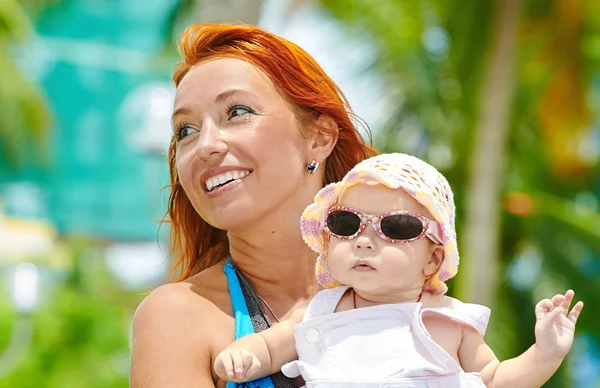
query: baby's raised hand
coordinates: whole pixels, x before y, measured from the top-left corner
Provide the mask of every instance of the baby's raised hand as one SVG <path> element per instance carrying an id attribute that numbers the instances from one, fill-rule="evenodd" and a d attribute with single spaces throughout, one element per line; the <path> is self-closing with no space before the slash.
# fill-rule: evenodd
<path id="1" fill-rule="evenodd" d="M 242 382 L 250 380 L 255 373 L 260 369 L 261 364 L 254 354 L 242 349 L 226 349 L 219 354 L 215 360 L 214 365 L 215 373 L 223 380 L 234 382 Z"/>
<path id="2" fill-rule="evenodd" d="M 575 325 L 583 307 L 583 302 L 577 302 L 573 308 L 569 311 L 570 306 L 574 296 L 573 290 L 568 290 L 564 295 L 558 294 L 551 299 L 545 299 L 541 301 L 536 305 L 535 312 L 537 321 L 535 326 L 536 346 L 546 355 L 550 357 L 564 358 L 569 351 L 572 345 L 574 337 Z"/>

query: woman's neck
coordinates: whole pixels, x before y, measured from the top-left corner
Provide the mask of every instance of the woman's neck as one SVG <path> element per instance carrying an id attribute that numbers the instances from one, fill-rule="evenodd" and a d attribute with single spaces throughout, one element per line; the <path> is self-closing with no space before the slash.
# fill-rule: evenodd
<path id="1" fill-rule="evenodd" d="M 316 253 L 311 250 L 303 241 L 298 227 L 293 231 L 280 228 L 258 233 L 247 233 L 243 235 L 232 233 L 228 234 L 231 255 L 236 266 L 240 270 L 249 278 L 258 294 L 269 303 L 274 310 L 278 310 L 284 314 L 290 309 L 313 297 L 319 289 L 315 274 Z"/>

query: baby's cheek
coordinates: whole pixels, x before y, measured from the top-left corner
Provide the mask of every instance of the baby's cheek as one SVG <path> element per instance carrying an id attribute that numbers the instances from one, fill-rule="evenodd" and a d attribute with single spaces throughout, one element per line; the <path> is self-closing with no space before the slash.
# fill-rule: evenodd
<path id="1" fill-rule="evenodd" d="M 329 246 L 328 251 L 329 255 L 333 251 L 341 244 L 346 242 L 345 240 L 341 240 L 333 236 L 329 238 Z"/>
<path id="2" fill-rule="evenodd" d="M 380 253 L 380 259 L 382 263 L 383 275 L 388 283 L 388 281 L 397 286 L 416 286 L 421 281 L 422 274 L 428 259 L 424 249 L 417 249 L 417 246 L 410 246 L 410 243 L 398 248 L 386 247 Z"/>
<path id="3" fill-rule="evenodd" d="M 427 256 L 429 252 L 429 246 L 425 238 L 419 240 L 407 243 L 395 243 L 385 242 L 382 245 L 381 252 L 391 256 L 394 255 L 398 257 L 403 257 L 410 258 L 414 259 L 423 258 Z"/>
<path id="4" fill-rule="evenodd" d="M 344 267 L 347 262 L 351 259 L 352 250 L 351 249 L 351 244 L 349 241 L 345 241 L 334 238 L 332 238 L 329 246 L 327 259 L 329 268 L 331 275 L 335 278 Z"/>

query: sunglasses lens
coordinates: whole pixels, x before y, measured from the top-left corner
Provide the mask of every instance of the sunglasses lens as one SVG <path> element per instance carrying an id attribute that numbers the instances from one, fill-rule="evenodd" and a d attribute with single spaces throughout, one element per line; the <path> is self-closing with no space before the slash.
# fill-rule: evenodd
<path id="1" fill-rule="evenodd" d="M 384 235 L 391 239 L 400 240 L 409 240 L 418 237 L 423 231 L 424 226 L 419 218 L 409 215 L 393 215 L 382 218 L 381 222 L 381 229 Z"/>
<path id="2" fill-rule="evenodd" d="M 327 227 L 333 234 L 346 237 L 354 235 L 358 231 L 360 227 L 360 218 L 355 214 L 351 212 L 343 210 L 335 210 L 328 215 L 327 220 Z"/>

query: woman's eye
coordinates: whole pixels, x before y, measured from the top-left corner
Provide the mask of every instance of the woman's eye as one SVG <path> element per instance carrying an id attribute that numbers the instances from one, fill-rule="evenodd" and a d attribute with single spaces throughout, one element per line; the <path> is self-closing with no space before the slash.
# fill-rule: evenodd
<path id="1" fill-rule="evenodd" d="M 191 124 L 183 124 L 176 127 L 175 134 L 177 141 L 181 141 L 182 140 L 188 136 L 194 131 L 196 131 L 189 125 Z"/>
<path id="2" fill-rule="evenodd" d="M 236 105 L 229 107 L 227 110 L 227 119 L 228 121 L 238 117 L 243 116 L 249 114 L 253 114 L 255 113 L 250 107 L 242 105 Z"/>

